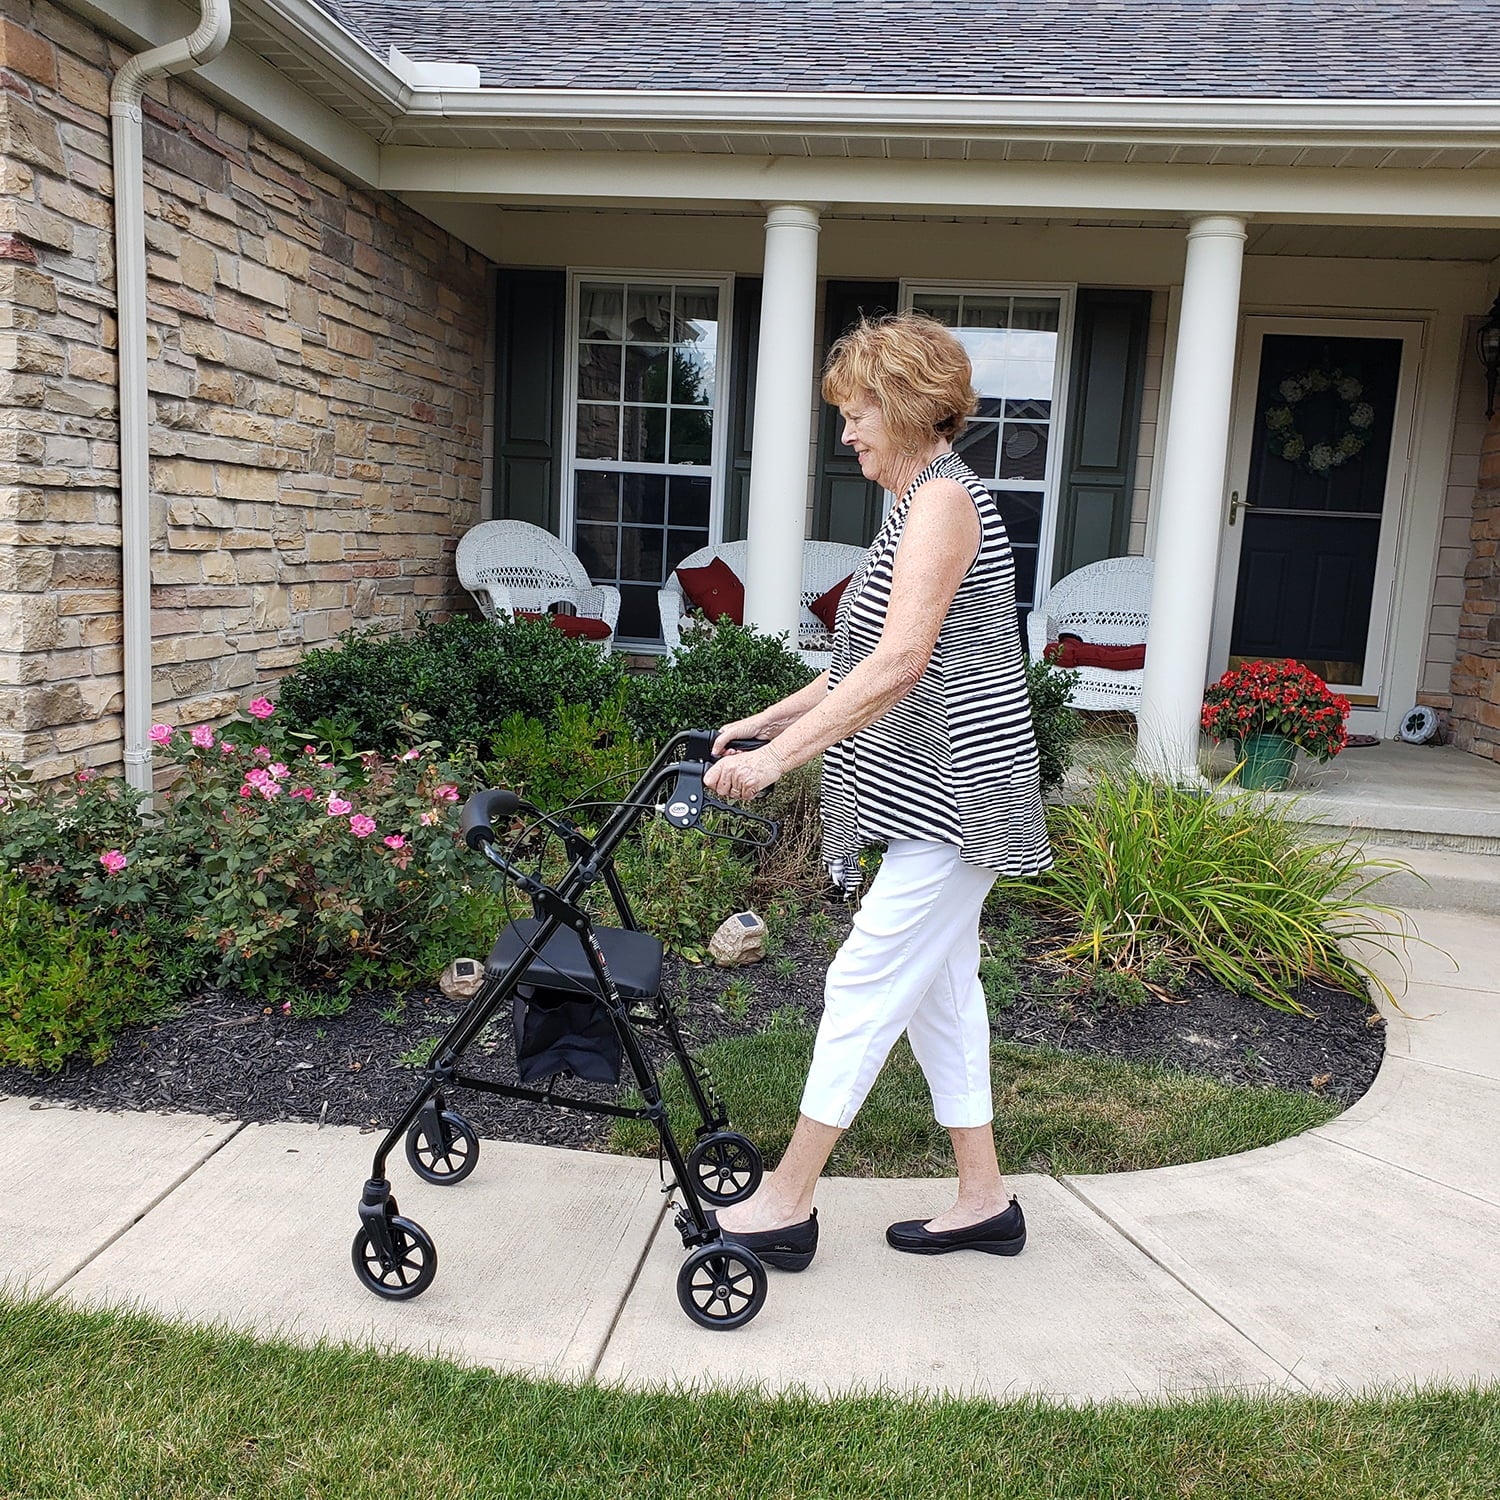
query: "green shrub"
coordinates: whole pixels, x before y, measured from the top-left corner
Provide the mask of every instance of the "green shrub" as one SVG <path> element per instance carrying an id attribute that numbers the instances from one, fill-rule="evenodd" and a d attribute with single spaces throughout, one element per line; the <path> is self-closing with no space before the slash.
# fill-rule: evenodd
<path id="1" fill-rule="evenodd" d="M 710 631 L 693 632 L 650 672 L 629 679 L 629 713 L 638 734 L 659 745 L 677 730 L 696 728 L 711 729 L 756 713 L 805 686 L 816 674 L 779 638 L 725 621 Z"/>
<path id="2" fill-rule="evenodd" d="M 196 975 L 192 952 L 164 922 L 146 920 L 132 928 L 103 926 L 77 912 L 61 908 L 12 877 L 0 876 L 0 1063 L 53 1071 L 74 1054 L 85 1053 L 96 1063 L 109 1053 L 116 1033 L 126 1025 L 155 1018 L 176 1001 Z"/>
<path id="3" fill-rule="evenodd" d="M 1153 984 L 1176 963 L 1195 963 L 1231 990 L 1252 993 L 1281 1009 L 1301 1011 L 1293 992 L 1303 979 L 1316 979 L 1361 994 L 1367 981 L 1390 993 L 1366 961 L 1341 949 L 1339 938 L 1358 937 L 1391 952 L 1390 938 L 1376 918 L 1388 910 L 1363 898 L 1387 866 L 1367 862 L 1353 844 L 1308 841 L 1288 818 L 1252 794 L 1213 794 L 1146 778 L 1104 776 L 1087 802 L 1048 809 L 1056 868 L 1035 878 L 1001 880 L 994 889 L 1066 912 L 1078 923 L 1078 936 L 1061 950 L 1065 956 L 1139 976 Z"/>
<path id="4" fill-rule="evenodd" d="M 543 620 L 489 621 L 460 617 L 436 625 L 424 619 L 418 632 L 404 637 L 347 632 L 336 647 L 311 651 L 279 684 L 279 702 L 286 720 L 296 731 L 310 732 L 322 721 L 343 726 L 359 747 L 396 753 L 408 743 L 401 729 L 402 710 L 425 715 L 425 731 L 446 749 L 485 745 L 506 719 L 521 713 L 553 726 L 561 703 L 600 707 L 618 692 L 625 675 L 622 661 L 587 641 L 570 639 Z"/>
<path id="5" fill-rule="evenodd" d="M 654 757 L 651 747 L 634 738 L 624 714 L 624 688 L 597 710 L 586 704 L 560 705 L 552 724 L 520 713 L 507 718 L 490 743 L 491 761 L 486 772 L 491 785 L 507 787 L 545 811 L 555 812 L 584 803 L 621 801 Z"/>
<path id="6" fill-rule="evenodd" d="M 728 916 L 745 908 L 752 872 L 750 865 L 728 846 L 694 831 L 679 831 L 661 821 L 645 821 L 616 853 L 615 866 L 638 923 L 671 950 L 691 960 L 702 960 L 714 931 Z M 602 886 L 593 888 L 599 915 L 609 921 L 615 920 Z M 732 819 L 725 815 L 722 828 L 732 832 Z"/>
<path id="7" fill-rule="evenodd" d="M 1044 797 L 1062 783 L 1070 763 L 1072 747 L 1082 731 L 1083 721 L 1078 713 L 1066 705 L 1076 680 L 1077 673 L 1045 663 L 1028 661 L 1025 670 L 1039 757 L 1041 788 Z"/>

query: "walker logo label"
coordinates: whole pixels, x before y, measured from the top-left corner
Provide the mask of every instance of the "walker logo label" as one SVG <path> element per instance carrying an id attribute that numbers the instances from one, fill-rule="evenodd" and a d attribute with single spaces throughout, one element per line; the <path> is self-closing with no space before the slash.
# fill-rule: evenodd
<path id="1" fill-rule="evenodd" d="M 667 811 L 670 817 L 677 818 L 684 818 L 689 815 L 690 807 L 688 803 L 683 801 L 677 801 L 669 804 Z"/>

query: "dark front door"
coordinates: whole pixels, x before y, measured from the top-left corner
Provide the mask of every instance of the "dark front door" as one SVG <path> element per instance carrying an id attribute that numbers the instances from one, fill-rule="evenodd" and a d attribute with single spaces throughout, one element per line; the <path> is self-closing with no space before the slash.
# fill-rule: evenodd
<path id="1" fill-rule="evenodd" d="M 1231 666 L 1253 659 L 1290 657 L 1302 661 L 1330 683 L 1354 686 L 1378 675 L 1378 664 L 1366 660 L 1403 347 L 1401 339 L 1268 334 L 1263 338 L 1245 506 L 1239 515 L 1243 529 L 1230 644 Z"/>

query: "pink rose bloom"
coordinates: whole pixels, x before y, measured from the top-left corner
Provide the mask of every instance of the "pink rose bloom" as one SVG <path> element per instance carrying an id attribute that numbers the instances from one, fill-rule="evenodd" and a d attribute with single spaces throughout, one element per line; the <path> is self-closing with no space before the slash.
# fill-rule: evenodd
<path id="1" fill-rule="evenodd" d="M 357 814 L 350 819 L 349 827 L 352 834 L 359 838 L 364 838 L 373 833 L 377 827 L 374 820 L 363 814 Z"/>
<path id="2" fill-rule="evenodd" d="M 400 835 L 392 835 L 384 838 L 383 843 L 388 847 L 394 850 L 398 850 L 404 847 L 406 842 L 404 837 Z"/>
<path id="3" fill-rule="evenodd" d="M 222 754 L 232 754 L 236 752 L 236 748 L 230 741 L 221 741 L 218 748 Z"/>
<path id="4" fill-rule="evenodd" d="M 265 761 L 269 761 L 271 753 L 267 746 L 255 746 L 253 752 L 254 756 L 258 759 Z"/>
<path id="5" fill-rule="evenodd" d="M 153 743 L 160 746 L 165 746 L 170 743 L 173 733 L 172 727 L 164 724 L 153 724 L 148 733 L 148 739 Z"/>
<path id="6" fill-rule="evenodd" d="M 200 748 L 210 748 L 214 742 L 214 731 L 207 725 L 199 725 L 191 731 L 191 741 L 194 746 Z"/>
<path id="7" fill-rule="evenodd" d="M 420 752 L 414 748 L 406 751 L 400 758 L 403 761 L 410 761 L 420 759 Z"/>
<path id="8" fill-rule="evenodd" d="M 261 767 L 255 767 L 245 773 L 245 781 L 253 786 L 259 787 L 270 779 L 268 771 Z"/>
<path id="9" fill-rule="evenodd" d="M 419 820 L 422 826 L 431 826 L 438 822 L 438 815 L 431 811 L 422 813 Z"/>
<path id="10" fill-rule="evenodd" d="M 314 789 L 310 787 L 300 787 L 292 790 L 289 794 L 290 797 L 310 802 L 314 799 L 315 795 Z"/>
<path id="11" fill-rule="evenodd" d="M 274 704 L 263 696 L 252 700 L 248 707 L 248 712 L 254 717 L 261 720 L 269 719 L 275 712 Z"/>
<path id="12" fill-rule="evenodd" d="M 453 785 L 445 785 L 437 788 L 435 795 L 440 800 L 451 802 L 456 802 L 460 799 L 457 787 Z"/>
<path id="13" fill-rule="evenodd" d="M 281 795 L 282 787 L 275 781 L 268 778 L 257 785 L 262 797 L 269 800 Z"/>
<path id="14" fill-rule="evenodd" d="M 312 756 L 316 754 L 316 748 L 309 744 L 304 746 L 303 754 L 306 756 Z"/>
<path id="15" fill-rule="evenodd" d="M 239 797 L 246 798 L 252 795 L 255 789 L 253 786 L 247 783 L 242 785 L 239 790 Z"/>
<path id="16" fill-rule="evenodd" d="M 327 811 L 330 816 L 342 816 L 352 811 L 352 803 L 331 794 L 327 803 Z"/>
<path id="17" fill-rule="evenodd" d="M 97 778 L 99 773 L 96 769 L 88 768 L 82 768 L 76 773 L 75 778 L 76 782 L 80 784 L 84 784 Z"/>
<path id="18" fill-rule="evenodd" d="M 273 762 L 268 769 L 271 777 L 278 781 L 284 779 L 289 773 L 289 768 L 286 764 L 278 762 Z"/>
<path id="19" fill-rule="evenodd" d="M 117 874 L 125 868 L 128 862 L 126 857 L 119 849 L 113 849 L 99 855 L 99 861 L 109 875 Z"/>

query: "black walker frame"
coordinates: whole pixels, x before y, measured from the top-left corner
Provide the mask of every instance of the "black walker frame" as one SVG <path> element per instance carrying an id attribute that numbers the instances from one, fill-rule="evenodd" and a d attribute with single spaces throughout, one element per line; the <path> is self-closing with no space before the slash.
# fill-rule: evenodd
<path id="1" fill-rule="evenodd" d="M 711 808 L 745 817 L 766 831 L 757 842 L 768 845 L 777 835 L 777 824 L 716 800 L 703 788 L 703 774 L 714 761 L 712 731 L 694 730 L 676 734 L 592 839 L 564 818 L 547 814 L 504 789 L 480 790 L 465 803 L 459 835 L 531 900 L 536 930 L 520 940 L 520 954 L 499 970 L 491 956 L 480 988 L 436 1044 L 418 1091 L 378 1146 L 358 1210 L 361 1225 L 352 1250 L 355 1271 L 366 1288 L 387 1299 L 409 1299 L 428 1289 L 437 1271 L 436 1245 L 425 1229 L 400 1215 L 385 1168 L 390 1154 L 404 1137 L 408 1161 L 419 1178 L 445 1186 L 464 1180 L 477 1164 L 478 1132 L 446 1103 L 449 1091 L 464 1089 L 613 1117 L 648 1120 L 655 1126 L 671 1176 L 663 1191 L 679 1190 L 682 1200 L 675 1222 L 688 1255 L 678 1276 L 678 1299 L 688 1316 L 705 1327 L 728 1330 L 749 1322 L 765 1303 L 765 1267 L 752 1251 L 723 1236 L 709 1207 L 741 1201 L 755 1191 L 763 1175 L 760 1153 L 749 1139 L 729 1129 L 729 1117 L 708 1076 L 686 1049 L 671 1002 L 660 993 L 633 1000 L 622 998 L 593 922 L 580 903 L 591 886 L 602 880 L 626 932 L 641 931 L 612 863 L 615 850 L 646 814 L 658 811 L 679 830 L 701 828 L 701 816 Z M 556 1092 L 557 1074 L 540 1089 L 498 1082 L 461 1070 L 461 1056 L 524 985 L 544 985 L 555 968 L 545 956 L 549 942 L 566 929 L 579 940 L 595 989 L 580 996 L 604 1008 L 644 1102 L 636 1108 Z M 498 848 L 492 820 L 525 811 L 562 839 L 570 864 L 554 887 L 523 870 Z M 645 1025 L 663 1032 L 679 1066 L 700 1120 L 692 1147 L 685 1154 L 673 1134 L 654 1065 L 635 1028 Z M 759 742 L 739 741 L 734 749 L 754 749 Z"/>

